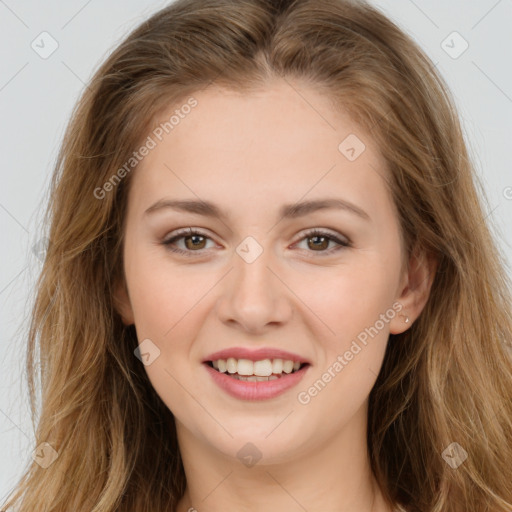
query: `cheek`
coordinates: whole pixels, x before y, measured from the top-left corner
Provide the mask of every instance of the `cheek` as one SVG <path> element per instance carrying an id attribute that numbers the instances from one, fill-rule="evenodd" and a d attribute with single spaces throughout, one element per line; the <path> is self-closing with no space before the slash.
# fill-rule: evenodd
<path id="1" fill-rule="evenodd" d="M 190 377 L 192 371 L 191 362 L 192 341 L 196 338 L 202 323 L 200 316 L 204 315 L 204 307 L 201 299 L 214 284 L 211 275 L 202 277 L 189 271 L 183 272 L 166 262 L 165 258 L 131 254 L 131 260 L 127 260 L 127 278 L 139 345 L 146 339 L 152 340 L 150 346 L 156 355 L 144 368 L 153 388 L 169 409 L 178 417 L 194 417 L 201 414 L 201 410 L 189 395 L 200 396 L 201 390 L 195 389 L 194 382 Z"/>
<path id="2" fill-rule="evenodd" d="M 321 354 L 318 365 L 314 368 L 297 393 L 297 402 L 315 425 L 314 429 L 328 436 L 338 427 L 347 423 L 365 404 L 380 371 L 385 353 L 389 336 L 389 322 L 396 312 L 391 308 L 387 308 L 386 293 L 368 296 L 363 308 L 355 308 L 350 300 L 338 301 L 339 307 L 327 320 L 336 332 L 335 336 L 325 335 L 317 340 Z M 325 418 L 327 410 L 329 419 L 328 425 L 322 421 L 317 424 L 317 419 Z"/>
<path id="3" fill-rule="evenodd" d="M 147 251 L 134 251 L 126 257 L 126 275 L 129 286 L 130 298 L 138 331 L 148 337 L 152 335 L 162 339 L 171 338 L 176 330 L 183 329 L 182 325 L 187 324 L 187 320 L 197 314 L 196 307 L 204 295 L 215 285 L 215 279 L 211 272 L 201 274 L 201 271 L 190 268 L 185 269 L 171 263 L 170 257 L 166 256 L 164 247 L 157 247 Z"/>
<path id="4" fill-rule="evenodd" d="M 322 293 L 308 295 L 308 307 L 317 312 L 330 331 L 324 330 L 317 340 L 321 355 L 319 363 L 301 389 L 304 394 L 299 399 L 300 404 L 311 406 L 311 411 L 337 405 L 332 414 L 342 421 L 353 413 L 364 403 L 374 384 L 381 367 L 389 336 L 389 323 L 396 314 L 393 304 L 395 300 L 395 291 L 398 265 L 391 266 L 384 264 L 380 254 L 367 252 L 358 262 L 339 269 L 322 289 Z"/>
<path id="5" fill-rule="evenodd" d="M 368 254 L 354 256 L 353 261 L 345 266 L 341 266 L 337 269 L 330 269 L 328 278 L 319 287 L 319 280 L 311 280 L 301 287 L 300 295 L 306 305 L 319 316 L 328 329 L 322 330 L 325 339 L 331 339 L 332 349 L 338 351 L 348 342 L 366 329 L 374 325 L 382 315 L 389 311 L 395 299 L 397 273 L 393 267 L 385 266 L 378 260 L 377 254 Z M 378 328 L 383 330 L 389 329 L 387 322 L 384 329 L 379 321 Z"/>

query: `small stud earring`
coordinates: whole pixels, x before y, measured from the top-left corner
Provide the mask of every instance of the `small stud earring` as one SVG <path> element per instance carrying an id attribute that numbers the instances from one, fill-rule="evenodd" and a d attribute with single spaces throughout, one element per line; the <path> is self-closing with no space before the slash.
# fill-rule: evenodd
<path id="1" fill-rule="evenodd" d="M 405 323 L 409 323 L 410 320 L 408 316 L 404 315 L 402 315 L 400 316 L 404 317 L 404 321 Z"/>

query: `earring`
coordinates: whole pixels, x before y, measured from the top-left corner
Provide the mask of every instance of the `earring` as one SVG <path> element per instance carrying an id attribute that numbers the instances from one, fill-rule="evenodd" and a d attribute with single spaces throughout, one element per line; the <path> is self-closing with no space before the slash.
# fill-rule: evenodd
<path id="1" fill-rule="evenodd" d="M 404 321 L 405 323 L 409 323 L 410 320 L 408 316 L 401 314 L 403 315 L 399 315 L 403 317 L 404 317 Z"/>

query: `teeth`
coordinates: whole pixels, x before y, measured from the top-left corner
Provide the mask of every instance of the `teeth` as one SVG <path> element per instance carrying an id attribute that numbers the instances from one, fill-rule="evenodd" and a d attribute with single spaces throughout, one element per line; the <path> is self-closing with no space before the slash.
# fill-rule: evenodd
<path id="1" fill-rule="evenodd" d="M 237 373 L 238 363 L 236 359 L 232 358 L 228 358 L 226 362 L 227 368 L 227 372 L 231 374 Z"/>
<path id="2" fill-rule="evenodd" d="M 212 362 L 213 367 L 222 373 L 226 373 L 230 374 L 235 378 L 252 382 L 277 379 L 284 373 L 289 374 L 300 369 L 301 363 L 297 361 L 278 359 L 266 359 L 257 361 L 253 361 L 246 359 L 242 359 L 228 358 L 227 360 L 221 359 Z"/>
<path id="3" fill-rule="evenodd" d="M 253 370 L 254 375 L 259 376 L 268 376 L 272 375 L 273 371 L 273 365 L 271 360 L 269 359 L 259 361 L 255 361 L 253 365 L 254 369 Z"/>
<path id="4" fill-rule="evenodd" d="M 280 377 L 273 375 L 266 377 L 254 376 L 241 376 L 237 374 L 231 377 L 240 380 L 254 382 L 260 382 L 274 380 L 276 380 Z"/>
<path id="5" fill-rule="evenodd" d="M 283 370 L 283 360 L 281 359 L 274 359 L 272 364 L 273 368 L 273 373 L 276 374 L 281 374 Z"/>
<path id="6" fill-rule="evenodd" d="M 289 372 L 290 374 L 293 370 L 294 362 L 290 360 L 285 360 L 283 363 L 283 371 L 288 374 Z"/>
<path id="7" fill-rule="evenodd" d="M 246 359 L 241 359 L 239 360 L 238 361 L 238 367 L 237 372 L 239 375 L 246 376 L 250 376 L 254 374 L 254 365 L 253 361 Z"/>

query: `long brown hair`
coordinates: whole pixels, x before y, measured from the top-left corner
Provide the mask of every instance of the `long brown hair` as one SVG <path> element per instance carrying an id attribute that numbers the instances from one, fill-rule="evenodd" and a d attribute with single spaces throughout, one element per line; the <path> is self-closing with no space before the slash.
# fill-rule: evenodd
<path id="1" fill-rule="evenodd" d="M 137 345 L 136 328 L 123 325 L 114 301 L 115 286 L 123 280 L 122 246 L 127 193 L 133 172 L 125 174 L 99 198 L 97 191 L 124 165 L 151 130 L 159 113 L 212 83 L 240 90 L 262 87 L 273 77 L 301 79 L 330 97 L 374 137 L 391 172 L 390 188 L 397 208 L 406 251 L 435 255 L 438 264 L 429 299 L 417 321 L 403 334 L 391 336 L 381 372 L 370 396 L 368 442 L 373 470 L 387 500 L 412 512 L 512 511 L 512 365 L 506 349 L 512 344 L 511 296 L 503 258 L 485 220 L 485 193 L 471 164 L 451 94 L 435 68 L 414 41 L 376 9 L 363 2 L 343 0 L 179 0 L 145 20 L 112 53 L 98 69 L 75 108 L 55 166 L 45 218 L 50 242 L 37 288 L 29 332 L 27 365 L 36 447 L 59 456 L 46 468 L 33 461 L 3 508 L 29 512 L 175 511 L 186 484 L 172 415 L 151 386 L 141 362 L 133 355 Z M 466 451 L 467 459 L 455 470 L 441 456 L 455 442 Z M 36 406 L 36 382 L 41 390 L 41 411 Z"/>

